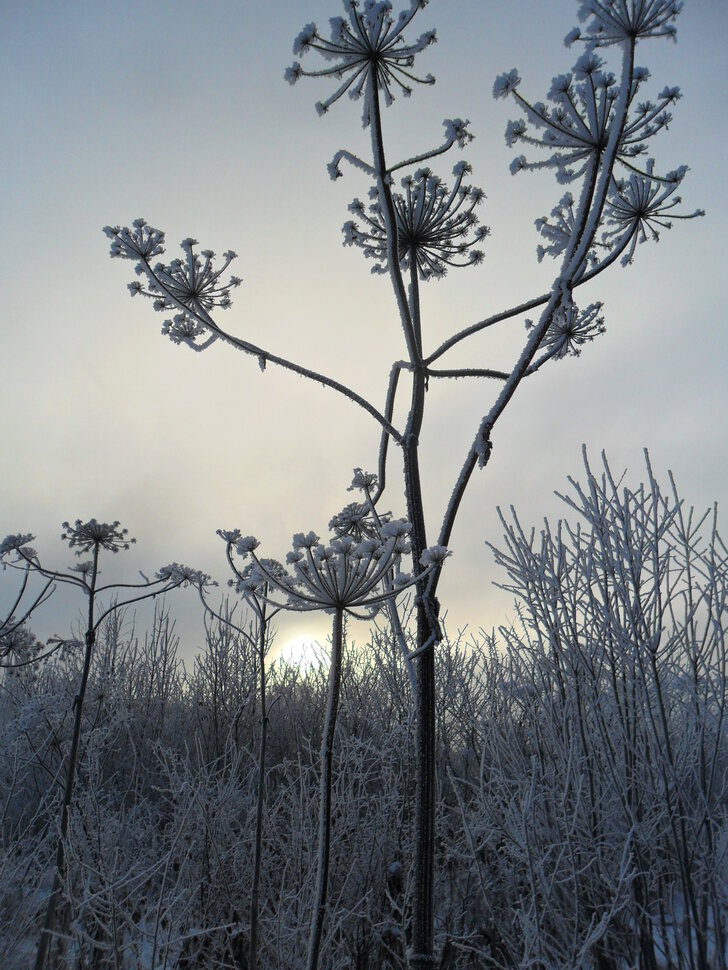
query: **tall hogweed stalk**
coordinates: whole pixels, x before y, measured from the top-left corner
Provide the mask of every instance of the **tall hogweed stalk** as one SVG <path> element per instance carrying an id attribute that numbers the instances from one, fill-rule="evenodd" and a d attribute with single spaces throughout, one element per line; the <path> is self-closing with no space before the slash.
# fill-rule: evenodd
<path id="1" fill-rule="evenodd" d="M 35 962 L 35 970 L 43 970 L 47 965 L 61 891 L 65 862 L 65 844 L 78 761 L 84 703 L 97 632 L 104 620 L 131 604 L 161 595 L 172 589 L 189 584 L 204 586 L 210 583 L 209 578 L 198 571 L 175 563 L 162 567 L 151 581 L 143 576 L 140 583 L 103 583 L 99 581 L 100 574 L 99 563 L 103 552 L 117 553 L 121 550 L 128 550 L 135 541 L 118 522 L 102 523 L 94 519 L 84 522 L 79 519 L 73 525 L 64 521 L 62 537 L 79 558 L 87 553 L 90 557 L 65 570 L 56 570 L 43 565 L 36 552 L 29 544 L 35 537 L 29 534 L 8 535 L 0 544 L 0 561 L 4 567 L 22 570 L 25 580 L 30 573 L 37 573 L 45 582 L 41 596 L 54 585 L 67 585 L 77 588 L 86 599 L 83 664 L 78 689 L 73 701 L 74 717 L 70 748 L 67 759 L 52 887 L 48 900 Z M 68 646 L 68 641 L 58 640 L 52 650 Z"/>
<path id="2" fill-rule="evenodd" d="M 344 621 L 346 613 L 361 618 L 373 617 L 383 604 L 393 601 L 397 594 L 415 586 L 421 577 L 429 575 L 449 554 L 444 547 L 434 547 L 423 552 L 421 559 L 422 572 L 416 576 L 400 571 L 401 559 L 410 553 L 411 523 L 386 516 L 384 522 L 375 512 L 368 522 L 365 517 L 353 514 L 350 506 L 331 521 L 337 533 L 326 546 L 314 532 L 294 534 L 292 551 L 287 554 L 288 569 L 275 560 L 257 558 L 258 540 L 251 536 L 242 537 L 239 530 L 220 531 L 219 535 L 226 543 L 228 561 L 236 577 L 232 584 L 248 599 L 274 607 L 302 612 L 322 610 L 332 615 L 331 656 L 328 679 L 327 699 L 320 753 L 321 768 L 317 870 L 306 966 L 307 970 L 318 970 L 327 903 L 331 845 L 334 741 L 340 697 L 344 640 Z M 233 556 L 233 550 L 243 559 L 251 558 L 252 563 L 240 570 Z"/>
<path id="3" fill-rule="evenodd" d="M 347 164 L 368 184 L 370 202 L 352 201 L 343 242 L 361 248 L 376 270 L 389 276 L 405 358 L 394 362 L 381 408 L 344 383 L 229 332 L 220 325 L 218 310 L 229 308 L 238 277 L 224 277 L 234 253 L 226 253 L 221 264 L 189 238 L 182 244 L 183 256 L 164 263 L 165 234 L 140 219 L 128 227 L 107 227 L 113 256 L 134 261 L 139 279 L 130 284 L 131 294 L 151 297 L 157 310 L 171 314 L 162 331 L 175 342 L 199 351 L 220 339 L 256 358 L 262 369 L 273 363 L 328 387 L 365 410 L 379 428 L 378 488 L 370 496 L 375 507 L 385 490 L 393 443 L 399 449 L 416 589 L 416 776 L 412 935 L 408 957 L 411 968 L 429 967 L 437 961 L 434 921 L 435 823 L 435 648 L 441 637 L 437 591 L 443 563 L 439 562 L 425 575 L 421 559 L 428 545 L 428 529 L 438 529 L 437 545 L 447 547 L 471 475 L 489 464 L 496 426 L 522 381 L 550 361 L 577 354 L 605 328 L 601 303 L 576 293 L 616 263 L 632 263 L 638 243 L 656 239 L 673 221 L 703 214 L 676 212 L 685 166 L 661 174 L 651 155 L 651 140 L 667 126 L 680 89 L 667 86 L 651 99 L 645 96 L 651 74 L 635 60 L 645 41 L 675 37 L 675 20 L 683 5 L 675 0 L 583 0 L 576 5 L 580 25 L 565 40 L 582 48 L 571 71 L 555 77 L 544 102 L 525 97 L 517 68 L 496 77 L 493 96 L 512 100 L 520 115 L 506 127 L 506 143 L 529 153 L 516 156 L 510 171 L 552 170 L 560 187 L 553 211 L 536 222 L 543 240 L 537 256 L 554 258 L 559 269 L 549 290 L 525 295 L 517 306 L 490 309 L 479 319 L 464 322 L 439 344 L 428 339 L 422 325 L 421 285 L 445 277 L 451 268 L 480 265 L 488 232 L 475 212 L 485 196 L 469 182 L 470 166 L 464 160 L 455 164 L 450 184 L 432 169 L 443 155 L 466 147 L 472 139 L 468 120 L 446 119 L 444 139 L 432 149 L 393 161 L 386 149 L 381 114 L 397 95 L 410 95 L 417 86 L 435 82 L 415 64 L 437 38 L 434 29 L 410 38 L 411 26 L 428 0 L 414 0 L 396 17 L 389 2 L 344 0 L 344 16 L 332 18 L 328 38 L 310 22 L 293 42 L 296 61 L 284 74 L 291 84 L 311 78 L 329 87 L 315 107 L 321 116 L 337 107 L 345 95 L 360 101 L 371 144 L 366 158 L 341 148 L 328 165 L 330 176 L 338 180 Z M 473 437 L 459 469 L 454 469 L 451 495 L 443 509 L 426 510 L 419 456 L 429 380 L 462 377 L 491 382 L 481 415 L 474 420 Z M 469 338 L 526 319 L 526 340 L 506 371 L 478 362 L 467 368 L 448 366 L 448 354 Z M 397 396 L 406 383 L 409 400 L 404 419 L 395 420 Z"/>

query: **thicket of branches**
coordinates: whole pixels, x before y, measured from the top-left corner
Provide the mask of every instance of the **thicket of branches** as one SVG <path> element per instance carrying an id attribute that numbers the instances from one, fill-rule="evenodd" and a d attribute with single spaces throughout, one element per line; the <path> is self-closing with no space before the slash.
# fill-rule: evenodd
<path id="1" fill-rule="evenodd" d="M 728 557 L 713 516 L 697 517 L 682 506 L 673 488 L 663 494 L 648 467 L 648 483 L 632 491 L 613 479 L 607 466 L 567 493 L 568 521 L 536 534 L 523 531 L 515 515 L 503 518 L 505 537 L 495 554 L 520 605 L 516 624 L 470 641 L 444 639 L 437 651 L 437 939 L 441 967 L 626 970 L 630 968 L 725 968 L 728 894 L 728 737 L 726 733 L 728 600 Z M 260 651 L 225 619 L 208 618 L 206 647 L 191 669 L 184 669 L 170 615 L 161 604 L 144 639 L 135 634 L 130 614 L 113 611 L 99 628 L 87 684 L 77 777 L 64 842 L 66 862 L 50 956 L 58 968 L 246 967 L 259 763 Z M 413 807 L 413 699 L 403 655 L 388 625 L 382 624 L 364 647 L 347 647 L 343 659 L 332 802 L 334 824 L 327 917 L 321 947 L 321 966 L 336 968 L 404 968 L 411 930 Z M 53 877 L 64 768 L 73 732 L 73 700 L 84 664 L 83 643 L 71 640 L 43 663 L 5 668 L 0 683 L 0 953 L 8 970 L 30 965 Z M 258 940 L 259 967 L 294 970 L 305 963 L 315 870 L 319 772 L 318 755 L 328 688 L 327 654 L 307 673 L 278 662 L 267 672 L 268 737 Z"/>

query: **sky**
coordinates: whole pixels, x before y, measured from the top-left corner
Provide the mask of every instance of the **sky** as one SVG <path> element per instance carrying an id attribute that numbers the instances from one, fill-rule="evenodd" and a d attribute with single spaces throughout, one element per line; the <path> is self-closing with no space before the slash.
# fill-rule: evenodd
<path id="1" fill-rule="evenodd" d="M 334 393 L 217 344 L 200 355 L 169 343 L 149 302 L 128 297 L 131 264 L 110 259 L 102 227 L 143 217 L 167 234 L 169 259 L 177 255 L 179 240 L 192 235 L 205 248 L 239 253 L 233 269 L 244 281 L 220 321 L 230 331 L 349 384 L 382 408 L 391 363 L 405 352 L 388 279 L 373 276 L 360 251 L 341 246 L 348 203 L 369 190 L 365 174 L 350 169 L 334 184 L 325 167 L 338 148 L 367 152 L 359 105 L 344 98 L 320 119 L 313 105 L 333 90 L 328 82 L 305 78 L 292 88 L 282 79 L 303 24 L 342 14 L 338 0 L 280 0 L 276 3 L 109 0 L 4 0 L 0 60 L 3 196 L 0 260 L 3 270 L 2 331 L 0 533 L 31 532 L 44 563 L 59 568 L 73 561 L 59 537 L 64 519 L 121 520 L 138 544 L 104 565 L 106 579 L 124 582 L 174 560 L 203 569 L 224 584 L 228 576 L 218 528 L 238 528 L 261 539 L 261 555 L 284 559 L 294 531 L 327 533 L 327 523 L 353 496 L 346 491 L 354 467 L 375 469 L 379 436 L 375 422 Z M 728 205 L 725 177 L 728 7 L 723 0 L 688 0 L 678 22 L 678 44 L 659 39 L 639 45 L 638 58 L 653 74 L 647 95 L 678 84 L 684 92 L 669 129 L 652 142 L 658 170 L 690 165 L 682 190 L 685 211 L 704 207 L 706 218 L 677 223 L 658 243 L 640 246 L 633 266 L 600 275 L 583 299 L 603 301 L 607 330 L 577 358 L 554 362 L 522 386 L 495 430 L 491 463 L 472 481 L 460 513 L 440 594 L 449 633 L 499 625 L 512 611 L 486 542 L 501 539 L 496 509 L 515 506 L 523 524 L 537 527 L 565 511 L 553 494 L 581 471 L 582 443 L 598 466 L 600 452 L 635 485 L 643 479 L 645 446 L 660 481 L 671 468 L 685 502 L 701 509 L 728 498 L 728 403 L 724 228 Z M 577 21 L 574 0 L 433 0 L 415 19 L 413 35 L 436 26 L 439 41 L 418 57 L 418 68 L 438 81 L 396 101 L 383 117 L 389 156 L 408 157 L 440 143 L 444 117 L 469 118 L 475 141 L 432 166 L 446 179 L 461 156 L 473 165 L 472 181 L 487 193 L 479 218 L 491 228 L 483 263 L 422 286 L 425 344 L 433 347 L 453 331 L 544 291 L 555 274 L 555 263 L 537 263 L 535 219 L 549 212 L 564 193 L 550 172 L 510 175 L 504 129 L 517 110 L 490 95 L 495 76 L 516 66 L 527 98 L 545 99 L 552 76 L 568 71 L 577 54 L 561 42 Z M 434 541 L 457 473 L 496 388 L 487 382 L 461 381 L 430 387 L 421 457 L 430 541 Z M 522 318 L 464 346 L 450 363 L 502 368 L 514 360 L 525 334 Z M 188 658 L 203 640 L 200 606 L 190 589 L 169 599 Z M 41 636 L 65 631 L 83 604 L 58 594 L 32 624 Z M 295 616 L 282 620 L 277 650 L 300 637 L 325 639 L 328 619 Z M 385 506 L 398 516 L 405 511 L 396 453 Z M 0 603 L 10 595 L 11 578 L 0 576 Z"/>

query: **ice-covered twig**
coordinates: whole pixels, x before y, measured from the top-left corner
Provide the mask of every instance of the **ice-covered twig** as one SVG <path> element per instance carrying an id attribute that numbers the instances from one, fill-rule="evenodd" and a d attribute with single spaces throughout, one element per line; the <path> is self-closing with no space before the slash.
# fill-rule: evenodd
<path id="1" fill-rule="evenodd" d="M 358 156 L 344 149 L 336 152 L 331 161 L 328 165 L 327 169 L 332 180 L 336 180 L 343 176 L 340 167 L 340 161 L 346 161 L 354 167 L 363 171 L 368 175 L 375 177 L 376 175 L 375 169 Z"/>
<path id="2" fill-rule="evenodd" d="M 403 168 L 412 168 L 447 152 L 456 144 L 462 148 L 474 138 L 467 126 L 471 123 L 467 120 L 457 118 L 453 119 L 447 119 L 443 122 L 446 137 L 443 144 L 435 148 L 404 160 L 387 168 L 390 174 Z"/>

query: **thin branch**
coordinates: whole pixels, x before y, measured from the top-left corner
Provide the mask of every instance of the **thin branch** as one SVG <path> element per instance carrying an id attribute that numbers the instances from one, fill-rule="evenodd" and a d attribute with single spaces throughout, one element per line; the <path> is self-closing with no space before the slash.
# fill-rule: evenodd
<path id="1" fill-rule="evenodd" d="M 499 323 L 534 309 L 547 303 L 551 294 L 547 293 L 507 310 L 502 311 L 463 329 L 446 340 L 432 353 L 425 358 L 423 363 L 428 366 L 461 341 L 471 335 Z"/>
<path id="2" fill-rule="evenodd" d="M 428 369 L 425 372 L 427 377 L 444 378 L 482 377 L 506 381 L 510 373 L 484 368 L 467 368 L 438 370 Z"/>
<path id="3" fill-rule="evenodd" d="M 166 298 L 183 312 L 192 316 L 201 324 L 214 333 L 221 339 L 237 349 L 257 358 L 263 366 L 269 362 L 335 390 L 364 409 L 399 442 L 401 435 L 372 404 L 356 392 L 336 380 L 274 354 L 249 342 L 233 336 L 220 328 L 203 308 L 193 308 L 177 299 L 174 295 L 155 274 L 147 260 L 143 259 L 139 262 L 144 268 L 150 281 L 164 293 Z"/>
<path id="4" fill-rule="evenodd" d="M 402 168 L 414 166 L 422 162 L 436 157 L 449 151 L 458 140 L 456 135 L 447 139 L 445 143 L 439 147 L 415 156 L 406 159 L 387 169 L 390 174 Z M 469 134 L 467 137 L 472 138 Z"/>
<path id="5" fill-rule="evenodd" d="M 401 370 L 410 366 L 406 363 L 398 360 L 392 366 L 385 405 L 385 416 L 388 421 L 392 421 L 398 383 Z M 385 490 L 386 484 L 386 465 L 390 435 L 384 428 L 381 435 L 380 443 L 378 469 L 378 485 L 376 494 L 372 501 L 376 504 Z"/>

